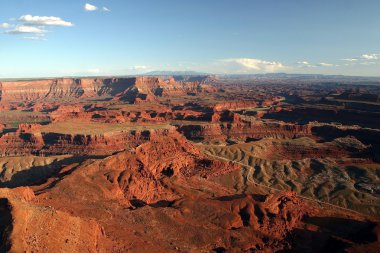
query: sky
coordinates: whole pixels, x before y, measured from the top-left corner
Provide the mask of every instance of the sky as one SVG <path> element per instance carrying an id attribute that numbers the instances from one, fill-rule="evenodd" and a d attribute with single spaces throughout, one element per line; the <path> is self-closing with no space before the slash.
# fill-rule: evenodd
<path id="1" fill-rule="evenodd" d="M 329 74 L 371 76 L 380 76 L 380 0 L 190 0 L 17 0 L 0 0 L 0 78 L 17 78 L 40 77 L 120 75 L 142 74 L 151 71 L 196 71 L 217 74 L 295 73 Z"/>

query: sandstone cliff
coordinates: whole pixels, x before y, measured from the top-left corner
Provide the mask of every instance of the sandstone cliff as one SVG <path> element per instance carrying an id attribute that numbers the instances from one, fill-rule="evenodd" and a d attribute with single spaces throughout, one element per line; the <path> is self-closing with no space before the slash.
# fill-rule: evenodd
<path id="1" fill-rule="evenodd" d="M 68 78 L 53 79 L 7 82 L 0 83 L 0 101 L 29 101 L 47 99 L 63 99 L 103 97 L 106 96 L 115 97 L 133 103 L 137 103 L 145 100 L 150 101 L 154 101 L 156 96 L 184 95 L 189 94 L 194 94 L 205 91 L 213 91 L 212 87 L 205 85 L 204 87 L 198 82 L 186 82 L 178 83 L 173 78 L 167 81 L 154 77 L 136 77 L 132 78 L 80 78 L 82 79 Z"/>
<path id="2" fill-rule="evenodd" d="M 77 155 L 110 155 L 117 152 L 136 147 L 141 144 L 149 140 L 155 135 L 166 136 L 177 135 L 175 128 L 171 127 L 159 129 L 133 130 L 119 130 L 111 132 L 97 133 L 75 133 L 71 134 L 55 132 L 45 132 L 41 130 L 41 126 L 36 124 L 33 125 L 23 124 L 15 131 L 0 135 L 0 156 L 14 156 L 37 155 L 43 156 L 54 155 L 72 154 Z"/>

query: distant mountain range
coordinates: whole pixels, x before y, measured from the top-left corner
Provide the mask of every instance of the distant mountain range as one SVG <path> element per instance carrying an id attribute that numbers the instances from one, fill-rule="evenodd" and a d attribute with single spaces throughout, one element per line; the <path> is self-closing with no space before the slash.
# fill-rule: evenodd
<path id="1" fill-rule="evenodd" d="M 269 79 L 288 79 L 309 80 L 363 80 L 380 81 L 380 77 L 360 76 L 333 75 L 313 74 L 299 74 L 277 73 L 267 73 L 265 74 L 235 74 L 219 75 L 217 76 L 228 78 L 246 78 Z"/>
<path id="2" fill-rule="evenodd" d="M 255 74 L 212 74 L 203 72 L 191 71 L 151 71 L 146 73 L 138 75 L 132 75 L 98 76 L 97 77 L 101 78 L 110 77 L 124 77 L 145 76 L 168 77 L 175 76 L 176 80 L 180 80 L 183 76 L 186 80 L 189 78 L 204 77 L 209 76 L 215 78 L 234 79 L 245 80 L 243 79 L 270 80 L 278 79 L 289 80 L 321 81 L 330 82 L 338 81 L 355 82 L 361 81 L 376 82 L 380 82 L 380 77 L 360 76 L 333 75 L 311 74 L 299 74 L 277 73 Z M 40 78 L 0 78 L 0 81 L 18 81 L 41 80 L 59 78 L 63 77 L 42 77 Z M 72 76 L 66 78 L 83 78 L 86 76 Z M 88 78 L 92 78 L 96 76 L 89 76 L 88 76 Z"/>
<path id="3" fill-rule="evenodd" d="M 361 80 L 380 81 L 380 77 L 360 76 L 331 75 L 315 74 L 300 74 L 278 73 L 252 74 L 212 74 L 203 72 L 191 71 L 150 71 L 141 75 L 152 76 L 206 76 L 206 75 L 237 79 L 253 78 L 256 79 L 287 79 L 310 80 Z"/>

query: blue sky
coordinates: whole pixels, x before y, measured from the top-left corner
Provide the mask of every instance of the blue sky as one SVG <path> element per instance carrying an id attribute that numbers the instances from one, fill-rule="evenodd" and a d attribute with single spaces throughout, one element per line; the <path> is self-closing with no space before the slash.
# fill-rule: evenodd
<path id="1" fill-rule="evenodd" d="M 190 70 L 221 74 L 238 73 L 260 73 L 275 72 L 337 74 L 380 76 L 380 1 L 376 0 L 225 0 L 87 0 L 0 0 L 0 78 L 61 76 L 80 75 L 111 75 L 138 74 L 153 70 Z"/>

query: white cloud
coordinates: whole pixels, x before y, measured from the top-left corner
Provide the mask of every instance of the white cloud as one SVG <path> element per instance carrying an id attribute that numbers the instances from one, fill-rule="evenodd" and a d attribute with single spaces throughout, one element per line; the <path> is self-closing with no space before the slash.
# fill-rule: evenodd
<path id="1" fill-rule="evenodd" d="M 335 65 L 330 63 L 320 62 L 322 63 L 310 63 L 307 61 L 301 61 L 297 62 L 297 67 L 300 68 L 309 68 L 326 67 L 339 67 L 339 65 Z"/>
<path id="2" fill-rule="evenodd" d="M 32 36 L 26 36 L 21 39 L 28 40 L 47 40 L 43 36 L 49 31 L 45 28 L 49 26 L 53 26 L 70 27 L 75 25 L 70 22 L 66 21 L 59 17 L 51 16 L 34 16 L 27 14 L 29 15 L 23 15 L 17 20 L 23 24 L 15 26 L 7 23 L 0 24 L 2 25 L 0 26 L 6 28 L 15 27 L 4 32 L 11 35 L 24 34 L 35 34 Z"/>
<path id="3" fill-rule="evenodd" d="M 6 33 L 11 34 L 26 34 L 30 33 L 39 34 L 43 34 L 47 32 L 47 31 L 42 28 L 32 26 L 28 26 L 23 25 L 15 27 L 15 29 L 7 31 L 6 32 Z"/>
<path id="4" fill-rule="evenodd" d="M 362 65 L 367 65 L 365 66 L 372 65 L 376 64 L 376 62 L 372 62 L 367 61 L 359 63 Z"/>
<path id="5" fill-rule="evenodd" d="M 8 23 L 1 23 L 0 26 L 0 28 L 2 28 L 6 29 L 12 27 L 10 26 L 13 26 Z"/>
<path id="6" fill-rule="evenodd" d="M 297 65 L 297 67 L 302 68 L 313 68 L 317 66 L 313 64 L 312 64 L 307 61 L 301 61 L 297 62 L 298 67 Z"/>
<path id="7" fill-rule="evenodd" d="M 148 69 L 148 67 L 143 65 L 136 65 L 138 66 L 133 66 L 129 69 L 134 70 L 144 70 Z"/>
<path id="8" fill-rule="evenodd" d="M 274 61 L 267 61 L 258 59 L 250 58 L 239 58 L 237 59 L 228 59 L 222 60 L 222 62 L 233 65 L 233 66 L 230 67 L 234 67 L 236 70 L 236 67 L 240 68 L 241 72 L 257 71 L 260 72 L 274 72 L 282 70 L 286 68 L 282 63 Z"/>
<path id="9" fill-rule="evenodd" d="M 354 62 L 358 60 L 357 58 L 344 58 L 346 59 L 342 59 L 340 60 L 345 61 Z"/>
<path id="10" fill-rule="evenodd" d="M 143 65 L 136 65 L 134 66 L 130 66 L 128 67 L 123 71 L 127 74 L 139 74 L 148 72 L 154 69 L 151 69 L 153 68 Z"/>
<path id="11" fill-rule="evenodd" d="M 100 10 L 101 11 L 105 12 L 109 12 L 112 11 L 108 8 L 104 6 L 100 9 L 96 6 L 88 3 L 86 3 L 84 7 L 84 10 L 87 11 L 91 12 Z"/>
<path id="12" fill-rule="evenodd" d="M 319 63 L 318 66 L 325 67 L 332 67 L 335 65 L 328 63 L 327 63 L 321 62 L 323 63 Z"/>
<path id="13" fill-rule="evenodd" d="M 94 11 L 98 10 L 98 7 L 94 5 L 87 3 L 86 3 L 84 7 L 85 11 Z"/>
<path id="14" fill-rule="evenodd" d="M 362 57 L 363 59 L 372 60 L 376 60 L 380 59 L 380 54 L 363 54 Z"/>
<path id="15" fill-rule="evenodd" d="M 101 69 L 97 68 L 91 68 L 93 69 L 88 69 L 87 72 L 93 74 L 99 74 L 101 71 Z"/>
<path id="16" fill-rule="evenodd" d="M 59 26 L 70 27 L 74 25 L 73 23 L 66 21 L 62 20 L 60 17 L 48 16 L 36 16 L 28 15 L 24 15 L 19 18 L 19 21 L 23 22 L 28 25 L 50 26 Z"/>

